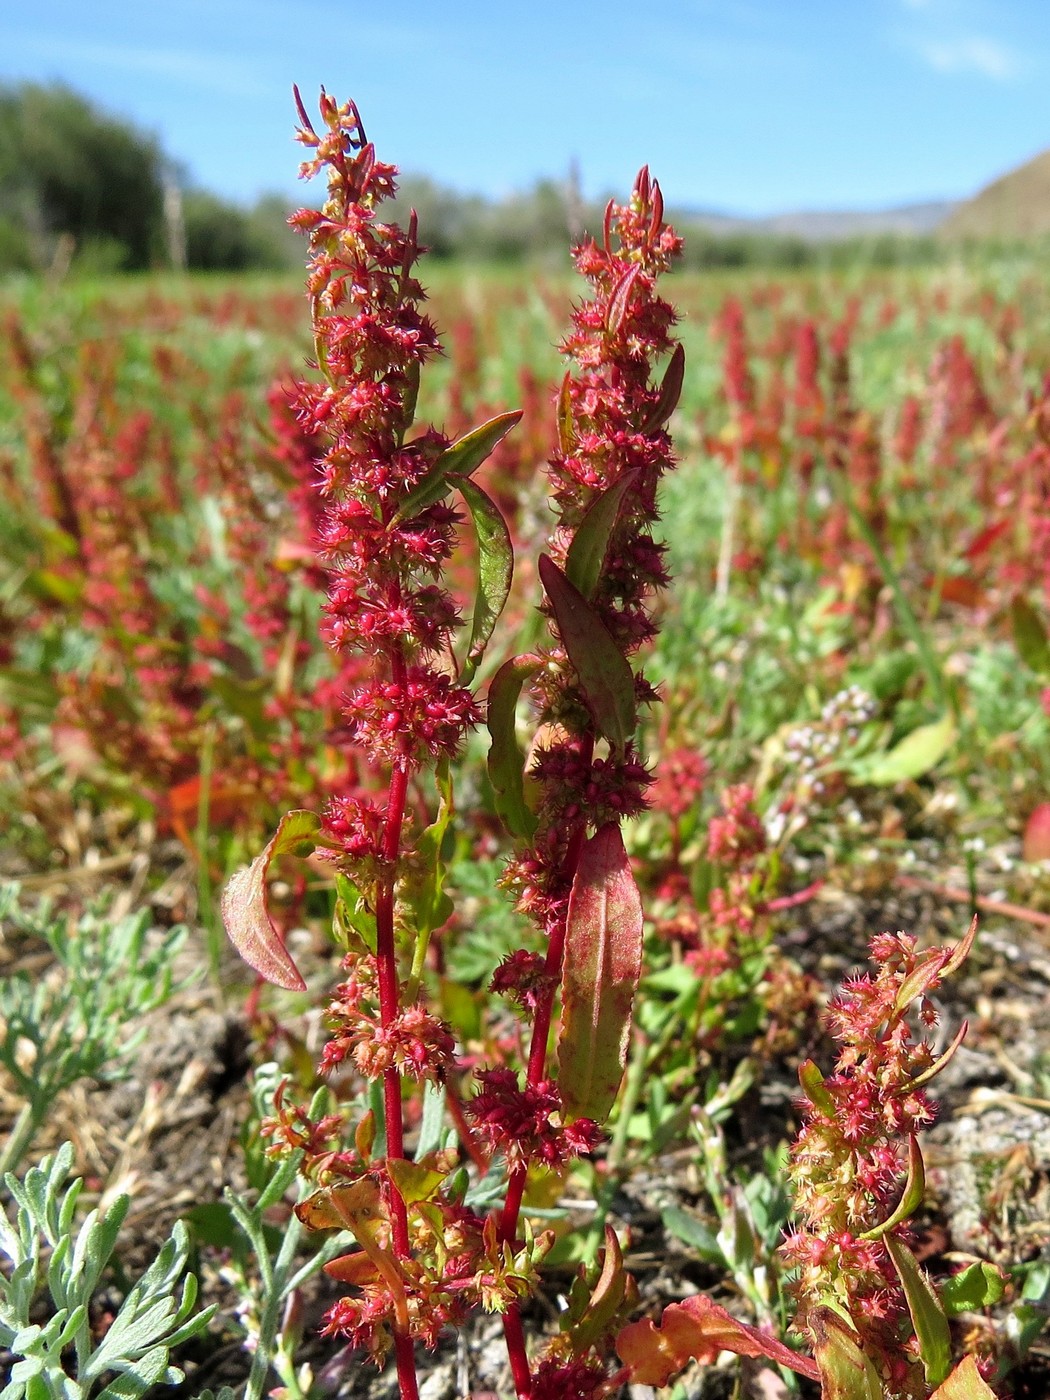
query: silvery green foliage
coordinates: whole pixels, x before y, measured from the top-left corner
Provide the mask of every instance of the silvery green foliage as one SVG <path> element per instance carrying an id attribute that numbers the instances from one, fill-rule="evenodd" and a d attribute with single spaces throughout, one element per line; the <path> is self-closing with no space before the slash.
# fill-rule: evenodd
<path id="1" fill-rule="evenodd" d="M 156 1384 L 177 1384 L 184 1374 L 169 1363 L 170 1350 L 207 1326 L 215 1308 L 193 1315 L 197 1290 L 196 1277 L 185 1274 L 188 1248 L 186 1228 L 178 1222 L 151 1265 L 130 1290 L 103 1336 L 93 1336 L 88 1308 L 114 1250 L 130 1201 L 122 1194 L 105 1210 L 92 1210 L 74 1235 L 74 1218 L 83 1183 L 79 1178 L 66 1185 L 73 1159 L 73 1148 L 67 1143 L 20 1179 L 9 1173 L 4 1180 L 14 1205 L 14 1220 L 0 1213 L 0 1253 L 10 1262 L 0 1273 L 0 1344 L 15 1356 L 8 1384 L 0 1393 L 0 1400 L 134 1400 Z M 29 1321 L 40 1293 L 48 1295 L 50 1317 L 43 1325 Z"/>
<path id="2" fill-rule="evenodd" d="M 253 1203 L 228 1189 L 225 1194 L 227 1206 L 247 1248 L 233 1248 L 229 1266 L 242 1300 L 237 1312 L 252 1360 L 243 1400 L 260 1400 L 271 1391 L 273 1374 L 279 1378 L 287 1400 L 307 1400 L 316 1393 L 310 1364 L 296 1365 L 295 1356 L 302 1334 L 302 1309 L 297 1303 L 300 1288 L 330 1260 L 345 1251 L 351 1241 L 344 1231 L 335 1233 L 318 1245 L 294 1213 L 290 1216 L 277 1243 L 268 1237 L 264 1219 L 266 1211 L 296 1188 L 302 1151 L 292 1153 L 275 1163 L 267 1158 L 262 1137 L 255 1133 L 245 1144 L 246 1168 L 258 1192 Z M 277 1065 L 270 1062 L 256 1068 L 252 1082 L 253 1122 L 259 1124 L 275 1112 L 275 1095 L 283 1077 Z M 328 1090 L 322 1088 L 314 1097 L 309 1110 L 311 1118 L 318 1118 L 329 1106 Z M 298 1189 L 307 1193 L 311 1188 L 298 1179 Z M 303 1261 L 303 1249 L 312 1250 Z"/>
<path id="3" fill-rule="evenodd" d="M 0 928 L 26 933 L 48 944 L 57 966 L 42 977 L 18 972 L 0 982 L 0 1062 L 10 1075 L 25 1105 L 0 1158 L 0 1173 L 15 1169 L 58 1094 L 82 1078 L 116 1079 L 124 1072 L 127 1057 L 147 1034 L 140 1018 L 169 999 L 172 990 L 174 958 L 187 933 L 182 927 L 151 935 L 149 912 L 144 910 L 113 921 L 102 911 L 90 910 L 75 921 L 51 911 L 46 903 L 31 911 L 19 906 L 17 886 L 0 885 Z"/>

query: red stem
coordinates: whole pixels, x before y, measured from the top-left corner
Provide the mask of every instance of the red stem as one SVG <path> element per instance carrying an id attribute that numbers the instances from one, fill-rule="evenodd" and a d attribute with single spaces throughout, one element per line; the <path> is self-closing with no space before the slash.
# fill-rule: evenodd
<path id="1" fill-rule="evenodd" d="M 400 1014 L 400 983 L 398 975 L 394 923 L 394 889 L 401 836 L 407 801 L 411 763 L 406 740 L 391 771 L 382 848 L 384 872 L 376 885 L 376 964 L 381 1026 L 386 1030 Z M 404 1159 L 401 1074 L 395 1065 L 383 1074 L 383 1088 L 387 1159 Z M 394 1348 L 401 1400 L 418 1400 L 418 1386 L 412 1337 L 394 1327 Z M 397 1258 L 408 1259 L 411 1255 L 405 1202 L 392 1180 L 388 1177 L 392 1243 Z M 390 658 L 392 678 L 395 684 L 404 684 L 405 662 L 399 651 L 393 651 Z"/>
<path id="2" fill-rule="evenodd" d="M 549 990 L 538 1003 L 535 1012 L 527 1075 L 528 1086 L 535 1087 L 545 1078 L 548 1043 L 556 993 L 560 984 L 567 920 L 563 917 L 551 928 L 544 968 L 549 979 Z M 531 1376 L 525 1345 L 519 1307 L 513 1303 L 504 1315 L 505 1340 L 518 1400 L 531 1400 Z M 518 1162 L 510 1172 L 500 1224 L 500 1239 L 505 1243 L 513 1244 L 517 1234 L 519 1216 L 528 1174 L 527 1164 Z M 585 819 L 577 824 L 570 835 L 558 882 L 564 888 L 571 889 L 587 832 L 587 824 Z M 588 764 L 593 756 L 594 737 L 587 734 L 582 741 L 582 755 Z"/>

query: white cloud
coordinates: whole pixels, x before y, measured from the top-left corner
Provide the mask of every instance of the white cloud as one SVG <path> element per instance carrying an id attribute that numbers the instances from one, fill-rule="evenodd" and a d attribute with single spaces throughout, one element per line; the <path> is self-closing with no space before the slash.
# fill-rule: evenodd
<path id="1" fill-rule="evenodd" d="M 170 47 L 85 41 L 48 35 L 44 37 L 31 36 L 23 43 L 27 51 L 37 49 L 49 59 L 75 67 L 101 68 L 171 79 L 194 87 L 248 98 L 260 96 L 266 89 L 245 64 L 228 56 Z"/>
<path id="2" fill-rule="evenodd" d="M 1022 60 L 1004 44 L 982 36 L 970 36 L 965 38 L 922 41 L 916 46 L 921 58 L 937 71 L 945 73 L 973 73 L 998 81 L 1010 81 L 1020 76 L 1024 67 Z"/>

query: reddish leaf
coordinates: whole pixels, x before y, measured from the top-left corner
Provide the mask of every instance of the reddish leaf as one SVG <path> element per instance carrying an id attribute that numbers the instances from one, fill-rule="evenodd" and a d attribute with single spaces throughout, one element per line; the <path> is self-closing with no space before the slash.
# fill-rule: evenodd
<path id="1" fill-rule="evenodd" d="M 1009 529 L 1012 522 L 1008 519 L 1004 519 L 982 529 L 964 549 L 964 557 L 972 561 L 986 553 L 999 537 Z"/>
<path id="2" fill-rule="evenodd" d="M 1036 862 L 1050 860 L 1050 802 L 1042 802 L 1034 808 L 1025 825 L 1022 849 L 1023 859 L 1028 862 Z"/>
<path id="3" fill-rule="evenodd" d="M 548 555 L 541 555 L 539 562 L 540 578 L 553 608 L 559 634 L 578 679 L 583 696 L 598 730 L 614 746 L 621 750 L 634 734 L 637 718 L 634 679 L 630 665 L 595 609 Z"/>
<path id="4" fill-rule="evenodd" d="M 615 334 L 619 331 L 625 318 L 634 287 L 641 273 L 640 264 L 634 264 L 619 280 L 610 297 L 607 312 L 607 327 L 610 333 Z"/>
<path id="5" fill-rule="evenodd" d="M 940 594 L 942 601 L 971 609 L 983 606 L 986 601 L 986 594 L 977 581 L 966 575 L 946 577 L 941 583 Z"/>
<path id="6" fill-rule="evenodd" d="M 667 422 L 679 402 L 684 382 L 685 354 L 683 346 L 678 343 L 669 361 L 662 381 L 658 400 L 646 421 L 643 425 L 641 431 L 647 434 L 653 433 Z"/>
<path id="7" fill-rule="evenodd" d="M 701 1294 L 664 1309 L 659 1328 L 648 1319 L 633 1323 L 622 1329 L 616 1340 L 616 1351 L 630 1370 L 633 1383 L 658 1387 L 665 1385 L 692 1360 L 710 1365 L 722 1350 L 744 1356 L 763 1357 L 815 1380 L 819 1379 L 818 1368 L 813 1361 L 792 1351 L 774 1338 L 739 1321 L 705 1295 Z"/>
<path id="8" fill-rule="evenodd" d="M 626 1058 L 634 996 L 640 974 L 643 918 L 640 898 L 618 826 L 609 822 L 584 844 L 569 900 L 562 978 L 563 1013 L 558 1043 L 558 1084 L 566 1112 L 601 1122 L 608 1116 L 621 1081 Z"/>
<path id="9" fill-rule="evenodd" d="M 222 896 L 221 911 L 227 934 L 243 960 L 267 981 L 290 990 L 304 990 L 306 984 L 288 953 L 282 937 L 270 918 L 267 906 L 267 876 L 270 863 L 275 855 L 293 851 L 302 852 L 304 846 L 313 851 L 322 822 L 316 814 L 301 810 L 287 813 L 282 819 L 274 836 L 261 854 L 250 866 L 235 873 L 230 879 Z"/>

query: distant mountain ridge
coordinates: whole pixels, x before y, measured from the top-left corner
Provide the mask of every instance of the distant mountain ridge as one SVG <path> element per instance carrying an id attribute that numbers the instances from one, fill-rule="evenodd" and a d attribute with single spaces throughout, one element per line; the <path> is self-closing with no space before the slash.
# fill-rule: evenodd
<path id="1" fill-rule="evenodd" d="M 933 200 L 877 210 L 802 210 L 758 218 L 737 216 L 701 209 L 680 210 L 682 223 L 705 229 L 715 236 L 747 235 L 798 238 L 813 244 L 889 234 L 920 237 L 934 235 L 947 239 L 975 239 L 1026 240 L 1050 235 L 1050 148 L 987 184 L 967 201 Z"/>
<path id="2" fill-rule="evenodd" d="M 799 238 L 807 242 L 826 242 L 888 234 L 907 236 L 925 236 L 935 233 L 960 205 L 958 201 L 939 200 L 909 204 L 878 210 L 800 210 L 762 217 L 742 217 L 706 210 L 680 210 L 682 222 L 701 227 L 718 236 L 740 234 Z"/>

